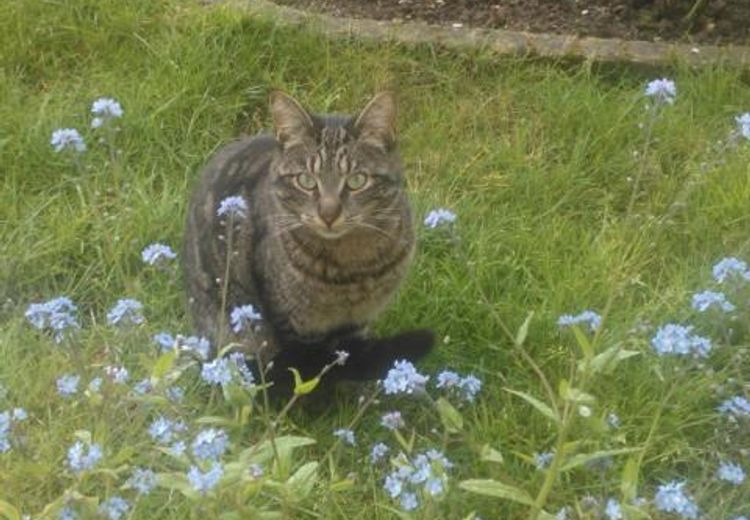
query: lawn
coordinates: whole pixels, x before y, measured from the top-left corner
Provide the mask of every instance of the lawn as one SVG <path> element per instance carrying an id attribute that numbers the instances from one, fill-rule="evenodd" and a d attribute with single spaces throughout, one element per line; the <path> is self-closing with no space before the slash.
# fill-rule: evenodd
<path id="1" fill-rule="evenodd" d="M 493 56 L 480 51 L 459 54 L 435 48 L 327 40 L 313 29 L 284 29 L 235 7 L 174 0 L 31 0 L 0 5 L 0 516 L 39 518 L 335 518 L 350 519 L 683 518 L 732 519 L 750 515 L 750 485 L 739 468 L 750 471 L 750 271 L 742 262 L 750 261 L 750 131 L 734 119 L 750 109 L 748 73 L 719 66 L 693 70 L 677 64 L 661 70 Z M 425 392 L 387 396 L 381 386 L 342 387 L 328 407 L 267 405 L 258 386 L 212 386 L 201 379 L 201 366 L 183 352 L 160 348 L 151 338 L 159 332 L 190 335 L 178 259 L 161 267 L 144 264 L 140 252 L 155 241 L 180 249 L 186 201 L 202 164 L 216 149 L 238 135 L 268 129 L 267 95 L 272 88 L 283 88 L 315 111 L 353 111 L 380 89 L 393 89 L 400 100 L 400 142 L 419 230 L 418 254 L 405 285 L 376 326 L 381 333 L 431 326 L 441 341 L 418 370 L 429 377 Z M 59 341 L 26 318 L 28 307 L 62 295 L 74 301 L 79 328 Z M 455 388 L 436 388 L 444 370 L 478 377 L 483 385 L 473 402 Z M 143 323 L 111 325 L 106 315 L 122 297 L 142 302 Z M 50 136 L 59 128 L 76 128 L 86 142 L 86 152 L 55 151 Z M 123 106 L 122 116 L 92 129 L 92 102 L 113 97 Z M 668 101 L 645 95 L 648 81 L 663 77 L 675 81 L 676 95 Z M 195 438 L 212 429 L 218 457 L 196 455 Z M 435 208 L 450 209 L 457 220 L 430 228 L 421 222 Z M 569 326 L 557 320 L 588 309 L 602 319 Z M 406 425 L 393 432 L 380 424 L 383 413 L 399 410 Z M 159 418 L 184 421 L 184 429 L 156 432 Z M 133 479 L 135 468 L 153 470 L 157 486 L 142 495 L 150 474 Z M 372 463 L 371 447 L 385 442 L 390 453 Z M 341 428 L 354 430 L 354 446 L 332 434 Z M 60 390 L 63 375 L 80 378 L 76 387 Z M 727 301 L 698 297 L 704 290 L 721 291 Z M 223 475 L 214 487 L 211 469 Z"/>

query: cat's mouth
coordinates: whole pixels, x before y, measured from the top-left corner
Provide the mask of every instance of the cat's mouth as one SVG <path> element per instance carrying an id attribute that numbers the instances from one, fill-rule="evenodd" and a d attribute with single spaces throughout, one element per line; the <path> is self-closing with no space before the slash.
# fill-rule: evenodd
<path id="1" fill-rule="evenodd" d="M 349 228 L 343 227 L 330 228 L 321 226 L 313 226 L 312 228 L 313 232 L 320 236 L 320 237 L 328 240 L 332 240 L 340 238 L 347 234 L 349 232 Z"/>

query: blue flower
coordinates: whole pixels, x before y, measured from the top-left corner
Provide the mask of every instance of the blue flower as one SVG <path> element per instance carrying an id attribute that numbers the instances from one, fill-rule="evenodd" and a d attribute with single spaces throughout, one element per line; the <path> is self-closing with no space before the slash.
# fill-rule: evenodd
<path id="1" fill-rule="evenodd" d="M 728 301 L 724 293 L 708 290 L 693 295 L 692 300 L 692 307 L 699 312 L 704 312 L 714 305 L 724 312 L 732 312 L 736 307 Z"/>
<path id="2" fill-rule="evenodd" d="M 252 386 L 255 382 L 253 374 L 248 367 L 247 360 L 242 352 L 234 352 L 229 354 L 228 359 L 235 364 L 241 378 L 244 386 L 248 387 Z"/>
<path id="3" fill-rule="evenodd" d="M 177 422 L 170 420 L 163 416 L 159 416 L 151 423 L 148 429 L 149 435 L 157 442 L 164 445 L 169 444 L 176 435 L 185 430 L 185 425 L 181 422 Z"/>
<path id="4" fill-rule="evenodd" d="M 91 123 L 92 128 L 98 128 L 107 122 L 112 119 L 121 117 L 123 114 L 122 108 L 119 102 L 111 98 L 99 98 L 92 103 L 91 113 L 96 116 Z"/>
<path id="5" fill-rule="evenodd" d="M 130 508 L 129 503 L 121 497 L 117 496 L 113 496 L 100 504 L 99 509 L 99 513 L 105 516 L 110 520 L 119 520 L 127 514 Z"/>
<path id="6" fill-rule="evenodd" d="M 607 416 L 607 423 L 611 428 L 616 429 L 620 427 L 621 423 L 619 416 L 613 412 L 610 412 Z"/>
<path id="7" fill-rule="evenodd" d="M 386 476 L 384 484 L 384 488 L 391 498 L 397 498 L 401 493 L 403 489 L 403 481 L 399 476 L 394 473 Z"/>
<path id="8" fill-rule="evenodd" d="M 746 475 L 741 466 L 732 463 L 722 462 L 717 472 L 717 478 L 731 483 L 735 485 L 740 485 L 745 481 Z"/>
<path id="9" fill-rule="evenodd" d="M 461 378 L 456 372 L 446 370 L 441 372 L 437 375 L 437 379 L 436 388 L 449 388 L 454 387 L 459 385 Z"/>
<path id="10" fill-rule="evenodd" d="M 93 393 L 98 393 L 100 390 L 102 382 L 102 380 L 100 377 L 96 377 L 89 382 L 88 386 L 88 390 Z"/>
<path id="11" fill-rule="evenodd" d="M 609 498 L 606 503 L 604 514 L 608 520 L 622 520 L 623 516 L 620 504 L 617 500 L 613 498 Z"/>
<path id="12" fill-rule="evenodd" d="M 257 479 L 261 478 L 264 474 L 264 472 L 263 468 L 260 464 L 254 463 L 253 463 L 249 465 L 248 471 L 250 475 L 253 479 Z"/>
<path id="13" fill-rule="evenodd" d="M 25 312 L 25 316 L 30 323 L 36 328 L 40 330 L 48 330 L 52 332 L 56 342 L 60 343 L 72 329 L 81 328 L 76 318 L 77 308 L 69 298 L 65 297 L 58 297 L 43 303 L 34 303 L 30 305 Z"/>
<path id="14" fill-rule="evenodd" d="M 183 388 L 176 386 L 171 386 L 165 389 L 166 398 L 175 403 L 179 403 L 183 401 L 185 393 Z"/>
<path id="15" fill-rule="evenodd" d="M 718 412 L 728 415 L 733 418 L 746 417 L 750 417 L 750 402 L 744 396 L 736 396 L 724 401 L 718 408 Z"/>
<path id="16" fill-rule="evenodd" d="M 537 469 L 540 470 L 547 468 L 552 461 L 554 457 L 554 453 L 550 451 L 545 452 L 538 452 L 534 454 L 533 458 Z"/>
<path id="17" fill-rule="evenodd" d="M 557 323 L 559 327 L 563 327 L 584 324 L 588 325 L 589 329 L 593 331 L 597 330 L 601 324 L 601 316 L 597 313 L 591 310 L 586 310 L 577 315 L 570 315 L 568 314 L 559 316 Z"/>
<path id="18" fill-rule="evenodd" d="M 145 378 L 135 384 L 133 388 L 134 393 L 138 395 L 145 395 L 153 390 L 153 386 L 149 378 Z"/>
<path id="19" fill-rule="evenodd" d="M 201 372 L 201 376 L 204 381 L 210 384 L 214 384 L 223 385 L 228 383 L 232 380 L 232 375 L 229 364 L 229 360 L 225 358 L 217 358 L 212 361 L 203 364 Z"/>
<path id="20" fill-rule="evenodd" d="M 411 511 L 417 508 L 419 506 L 417 497 L 415 493 L 408 492 L 402 494 L 400 500 L 400 504 L 402 509 L 406 511 Z"/>
<path id="21" fill-rule="evenodd" d="M 76 129 L 70 128 L 62 128 L 54 131 L 51 138 L 50 143 L 54 148 L 55 152 L 60 152 L 66 149 L 71 149 L 80 153 L 86 151 L 86 146 L 82 137 Z"/>
<path id="22" fill-rule="evenodd" d="M 241 196 L 230 196 L 225 198 L 221 201 L 217 210 L 217 216 L 221 217 L 224 216 L 244 219 L 247 217 L 248 207 L 243 197 Z"/>
<path id="23" fill-rule="evenodd" d="M 10 450 L 11 448 L 10 440 L 9 440 L 11 425 L 11 414 L 5 410 L 4 412 L 0 412 L 0 453 L 4 453 Z"/>
<path id="24" fill-rule="evenodd" d="M 100 445 L 95 443 L 85 444 L 81 441 L 77 441 L 69 448 L 67 456 L 68 465 L 74 473 L 79 473 L 92 468 L 99 462 L 102 456 L 102 451 Z"/>
<path id="25" fill-rule="evenodd" d="M 139 495 L 146 495 L 150 493 L 157 484 L 157 476 L 151 469 L 135 468 L 128 482 L 129 486 L 137 491 Z"/>
<path id="26" fill-rule="evenodd" d="M 154 335 L 152 339 L 159 347 L 162 352 L 174 349 L 176 339 L 170 334 L 165 332 L 161 332 Z"/>
<path id="27" fill-rule="evenodd" d="M 381 442 L 379 442 L 372 446 L 370 454 L 370 459 L 371 463 L 375 463 L 382 459 L 388 452 L 389 450 L 388 446 Z"/>
<path id="28" fill-rule="evenodd" d="M 348 429 L 338 429 L 333 432 L 333 435 L 337 437 L 344 443 L 353 446 L 356 444 L 355 435 L 353 431 Z"/>
<path id="29" fill-rule="evenodd" d="M 685 482 L 673 481 L 658 487 L 654 500 L 657 509 L 661 511 L 675 513 L 686 519 L 697 519 L 699 512 L 697 507 L 692 498 L 683 491 L 683 487 L 685 486 Z"/>
<path id="30" fill-rule="evenodd" d="M 719 283 L 724 283 L 725 281 L 734 277 L 741 277 L 746 280 L 750 280 L 750 272 L 748 269 L 747 263 L 734 257 L 725 257 L 714 265 L 712 271 L 714 279 Z"/>
<path id="31" fill-rule="evenodd" d="M 651 344 L 655 351 L 660 355 L 692 355 L 698 357 L 706 357 L 711 349 L 710 339 L 691 334 L 693 327 L 676 324 L 666 324 L 658 329 L 656 335 L 651 339 Z"/>
<path id="32" fill-rule="evenodd" d="M 460 375 L 452 371 L 446 370 L 441 372 L 437 376 L 437 380 L 436 387 L 448 390 L 460 394 L 462 398 L 473 403 L 477 393 L 481 390 L 482 382 L 472 374 L 462 378 Z"/>
<path id="33" fill-rule="evenodd" d="M 77 393 L 78 387 L 80 380 L 80 376 L 76 375 L 66 374 L 56 380 L 57 392 L 61 397 L 69 397 Z"/>
<path id="34" fill-rule="evenodd" d="M 181 457 L 186 450 L 186 445 L 184 441 L 176 441 L 168 448 L 168 452 L 175 457 Z"/>
<path id="35" fill-rule="evenodd" d="M 452 223 L 457 219 L 456 214 L 449 210 L 443 208 L 439 208 L 429 212 L 424 221 L 424 225 L 429 228 L 433 229 L 444 223 L 448 224 Z"/>
<path id="36" fill-rule="evenodd" d="M 195 336 L 186 337 L 178 335 L 176 339 L 177 344 L 182 348 L 188 351 L 196 354 L 202 359 L 208 359 L 211 349 L 210 343 L 206 338 Z"/>
<path id="37" fill-rule="evenodd" d="M 750 113 L 744 113 L 739 116 L 735 116 L 735 120 L 738 126 L 738 130 L 741 135 L 746 139 L 750 140 Z"/>
<path id="38" fill-rule="evenodd" d="M 657 79 L 648 83 L 645 89 L 645 95 L 654 99 L 657 104 L 667 103 L 672 104 L 676 95 L 676 87 L 674 81 L 667 79 Z"/>
<path id="39" fill-rule="evenodd" d="M 28 414 L 25 409 L 21 408 L 14 408 L 12 412 L 12 420 L 16 421 L 17 422 L 24 421 L 28 418 Z"/>
<path id="40" fill-rule="evenodd" d="M 192 450 L 194 455 L 201 460 L 217 460 L 224 454 L 228 447 L 229 441 L 227 434 L 223 430 L 210 428 L 199 432 L 192 443 Z"/>
<path id="41" fill-rule="evenodd" d="M 169 246 L 159 243 L 153 243 L 144 248 L 142 252 L 142 258 L 144 262 L 152 266 L 164 264 L 176 258 L 176 254 Z"/>
<path id="42" fill-rule="evenodd" d="M 223 468 L 220 463 L 215 462 L 209 471 L 203 472 L 196 466 L 191 466 L 187 475 L 189 481 L 195 490 L 202 494 L 205 494 L 213 489 L 217 485 L 223 474 Z"/>
<path id="43" fill-rule="evenodd" d="M 128 381 L 129 377 L 129 371 L 125 367 L 109 365 L 104 367 L 104 372 L 114 383 L 119 384 L 124 384 Z"/>
<path id="44" fill-rule="evenodd" d="M 132 299 L 119 299 L 114 306 L 107 314 L 107 320 L 110 325 L 137 325 L 143 323 L 145 319 L 142 314 L 143 305 L 139 301 Z"/>
<path id="45" fill-rule="evenodd" d="M 429 377 L 419 374 L 414 366 L 411 362 L 404 360 L 397 360 L 387 374 L 383 382 L 386 394 L 392 394 L 405 393 L 410 394 L 423 388 Z"/>
<path id="46" fill-rule="evenodd" d="M 396 430 L 400 428 L 405 426 L 405 424 L 401 414 L 398 410 L 384 414 L 381 418 L 381 425 L 390 430 Z"/>
<path id="47" fill-rule="evenodd" d="M 472 374 L 470 374 L 462 379 L 459 386 L 462 392 L 465 399 L 470 402 L 473 402 L 476 396 L 479 392 L 481 390 L 482 384 L 481 380 L 480 380 Z"/>
<path id="48" fill-rule="evenodd" d="M 238 334 L 247 328 L 252 326 L 253 322 L 261 320 L 261 316 L 252 305 L 237 306 L 231 311 L 230 320 L 233 331 Z"/>
<path id="49" fill-rule="evenodd" d="M 71 506 L 66 506 L 58 512 L 57 520 L 75 520 L 79 517 Z"/>

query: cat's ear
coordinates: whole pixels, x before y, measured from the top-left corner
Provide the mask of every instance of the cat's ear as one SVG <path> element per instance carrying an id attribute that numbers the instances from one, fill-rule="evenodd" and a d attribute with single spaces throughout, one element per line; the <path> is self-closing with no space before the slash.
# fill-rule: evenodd
<path id="1" fill-rule="evenodd" d="M 387 150 L 394 145 L 396 137 L 396 103 L 394 95 L 390 92 L 383 92 L 376 95 L 366 106 L 361 112 L 355 121 L 354 126 L 358 134 L 360 141 L 367 143 L 382 149 Z"/>
<path id="2" fill-rule="evenodd" d="M 285 147 L 313 138 L 313 122 L 311 117 L 298 101 L 286 94 L 277 90 L 271 92 L 269 99 L 270 111 L 277 140 Z"/>

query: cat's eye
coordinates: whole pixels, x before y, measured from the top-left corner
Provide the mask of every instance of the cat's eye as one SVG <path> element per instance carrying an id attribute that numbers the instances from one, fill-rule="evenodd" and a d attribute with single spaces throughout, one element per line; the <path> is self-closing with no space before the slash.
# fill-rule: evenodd
<path id="1" fill-rule="evenodd" d="M 361 173 L 357 173 L 347 177 L 346 183 L 347 187 L 351 190 L 358 190 L 363 188 L 367 184 L 368 178 L 367 174 Z"/>
<path id="2" fill-rule="evenodd" d="M 302 189 L 310 191 L 316 188 L 317 182 L 315 178 L 311 175 L 307 173 L 300 173 L 296 178 L 298 184 Z"/>

